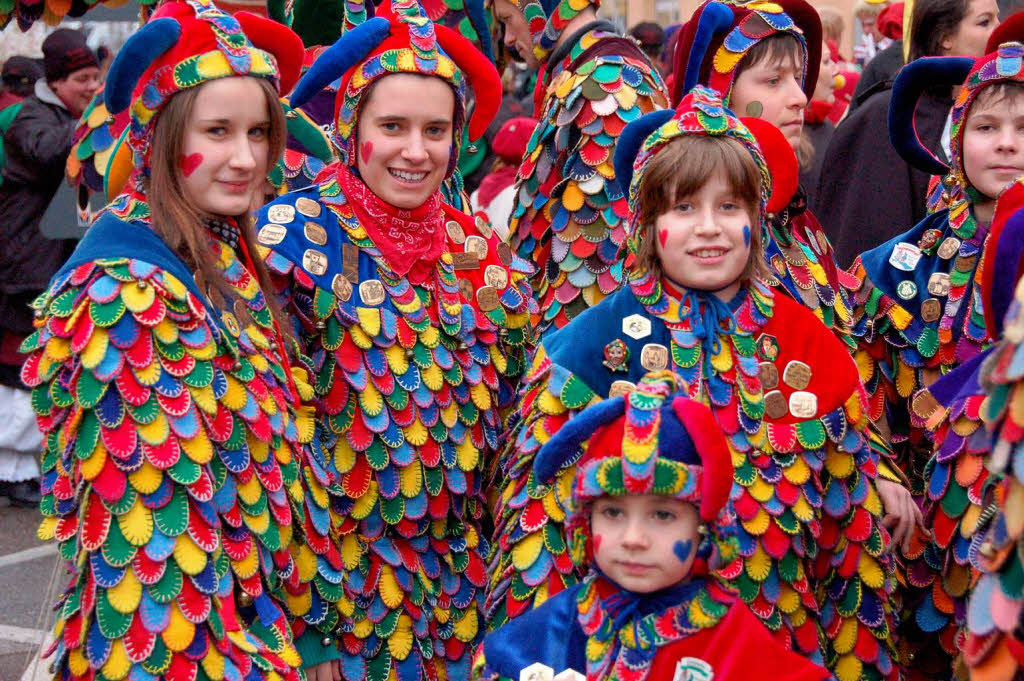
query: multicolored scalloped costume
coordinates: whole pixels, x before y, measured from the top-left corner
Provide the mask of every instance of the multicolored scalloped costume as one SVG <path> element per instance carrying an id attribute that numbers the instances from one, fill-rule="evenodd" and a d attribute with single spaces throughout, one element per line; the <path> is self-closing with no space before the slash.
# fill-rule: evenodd
<path id="1" fill-rule="evenodd" d="M 47 442 L 43 462 L 41 538 L 56 538 L 73 575 L 60 600 L 52 649 L 57 679 L 204 678 L 221 680 L 302 678 L 286 604 L 310 596 L 308 500 L 313 488 L 303 474 L 314 423 L 298 404 L 302 371 L 292 373 L 278 328 L 253 272 L 236 226 L 226 222 L 208 236 L 220 280 L 198 285 L 189 266 L 156 235 L 144 194 L 125 194 L 103 211 L 75 252 L 36 303 L 37 329 L 21 347 L 30 356 L 22 371 Z M 168 3 L 157 13 L 160 29 L 144 30 L 130 40 L 107 80 L 107 105 L 115 113 L 125 108 L 140 73 L 177 61 L 185 53 L 220 53 L 209 26 L 212 18 L 233 35 L 239 50 L 255 49 L 241 26 L 207 2 Z M 284 84 L 297 77 L 301 43 L 290 31 L 254 16 L 242 18 L 262 38 L 273 36 Z"/>
<path id="2" fill-rule="evenodd" d="M 966 637 L 962 645 L 962 655 L 972 678 L 981 681 L 1009 681 L 1019 677 L 1024 663 L 1024 653 L 1019 622 L 1024 601 L 1024 560 L 1021 553 L 1022 522 L 1021 501 L 1024 496 L 1024 480 L 1020 459 L 1021 419 L 1021 343 L 1024 338 L 1024 291 L 1018 279 L 1024 246 L 1024 184 L 1019 180 L 1001 194 L 983 266 L 983 297 L 987 327 L 1000 341 L 976 367 L 962 367 L 954 373 L 960 374 L 961 393 L 985 393 L 980 412 L 989 436 L 984 464 L 989 476 L 981 492 L 981 512 L 967 551 L 971 566 L 981 573 L 969 596 L 966 612 Z"/>
<path id="3" fill-rule="evenodd" d="M 502 459 L 503 484 L 496 514 L 495 565 L 487 610 L 492 626 L 499 626 L 576 583 L 579 577 L 562 534 L 575 470 L 568 465 L 551 485 L 541 484 L 532 473 L 536 453 L 583 408 L 612 394 L 630 389 L 647 369 L 671 368 L 689 387 L 690 397 L 708 404 L 729 442 L 736 474 L 731 498 L 739 519 L 740 557 L 719 572 L 762 621 L 808 659 L 824 663 L 840 680 L 895 678 L 889 600 L 891 563 L 884 553 L 889 537 L 879 524 L 881 504 L 873 485 L 877 462 L 863 435 L 867 422 L 855 365 L 840 360 L 848 355 L 841 343 L 806 308 L 755 281 L 727 305 L 708 293 L 676 290 L 649 272 L 632 270 L 627 285 L 542 342 L 527 376 L 513 433 L 515 440 Z M 744 143 L 766 176 L 767 166 L 751 134 L 722 104 L 717 94 L 698 86 L 676 110 L 651 113 L 626 130 L 620 150 L 627 164 L 638 147 L 630 190 L 633 215 L 647 162 L 669 141 L 682 134 L 727 135 Z M 613 343 L 626 362 L 603 363 L 599 360 Z M 627 242 L 635 250 L 643 234 Z M 783 408 L 770 418 L 765 410 Z M 625 146 L 626 135 L 637 140 Z"/>
<path id="4" fill-rule="evenodd" d="M 804 47 L 803 86 L 809 100 L 813 93 L 821 56 L 821 25 L 816 10 L 804 0 L 784 0 L 780 2 L 729 2 L 709 0 L 698 8 L 681 30 L 676 49 L 672 101 L 676 102 L 698 82 L 720 92 L 727 104 L 742 60 L 758 42 L 779 34 L 790 34 Z M 849 337 L 853 308 L 847 290 L 857 282 L 836 266 L 834 251 L 821 225 L 807 207 L 803 194 L 794 184 L 787 199 L 781 192 L 774 198 L 764 237 L 764 252 L 773 278 L 769 284 L 805 305 L 853 351 L 854 343 Z"/>
<path id="5" fill-rule="evenodd" d="M 349 681 L 468 679 L 471 652 L 482 631 L 480 611 L 487 574 L 488 541 L 480 526 L 487 512 L 486 494 L 503 425 L 500 409 L 511 401 L 514 383 L 523 372 L 532 300 L 526 278 L 529 267 L 498 241 L 488 224 L 445 205 L 438 192 L 421 207 L 406 212 L 382 202 L 344 162 L 329 166 L 319 185 L 283 196 L 260 211 L 258 226 L 267 264 L 279 278 L 285 303 L 309 357 L 317 401 L 317 435 L 313 451 L 315 466 L 327 479 L 327 494 L 317 499 L 319 525 L 330 530 L 330 541 L 341 557 L 316 583 L 328 603 L 315 625 L 339 643 L 343 677 Z M 430 22 L 414 2 L 397 3 L 346 33 L 307 72 L 291 100 L 297 106 L 340 75 L 339 117 L 358 111 L 359 99 L 371 80 L 422 66 L 424 74 L 446 74 L 454 89 L 468 82 L 479 96 L 470 131 L 481 132 L 495 111 L 479 95 L 501 87 L 494 69 L 458 34 Z M 346 136 L 358 121 L 348 117 L 338 129 Z"/>
<path id="6" fill-rule="evenodd" d="M 963 157 L 964 122 L 979 92 L 995 83 L 1024 81 L 1021 65 L 1024 44 L 990 42 L 990 54 L 977 62 L 962 58 L 918 60 L 902 71 L 893 89 L 892 118 L 903 121 L 902 128 L 890 131 L 898 151 L 912 164 L 933 173 L 945 172 L 942 184 L 947 207 L 931 214 L 915 227 L 857 258 L 850 270 L 862 282 L 856 292 L 855 333 L 859 341 L 856 357 L 869 396 L 871 419 L 883 425 L 900 470 L 904 473 L 934 535 L 931 541 L 917 537 L 905 565 L 901 633 L 910 673 L 927 679 L 949 668 L 959 649 L 967 593 L 974 579 L 968 565 L 969 542 L 982 510 L 982 491 L 988 477 L 981 463 L 987 439 L 980 428 L 981 390 L 961 395 L 942 411 L 926 388 L 954 367 L 973 362 L 989 343 L 982 302 L 981 260 L 990 228 L 976 219 L 973 205 L 982 198 L 965 177 Z M 923 88 L 937 82 L 964 83 L 952 110 L 952 164 L 946 166 L 915 140 L 905 138 L 914 132 L 912 113 Z"/>
<path id="7" fill-rule="evenodd" d="M 540 335 L 550 328 L 559 328 L 618 288 L 622 280 L 620 251 L 626 237 L 627 197 L 611 166 L 616 142 L 626 124 L 644 114 L 668 106 L 667 94 L 660 74 L 634 42 L 619 35 L 609 22 L 597 22 L 550 54 L 539 77 L 535 111 L 540 122 L 529 143 L 518 172 L 517 195 L 509 227 L 509 241 L 520 257 L 537 267 L 531 283 L 541 311 L 534 323 Z"/>

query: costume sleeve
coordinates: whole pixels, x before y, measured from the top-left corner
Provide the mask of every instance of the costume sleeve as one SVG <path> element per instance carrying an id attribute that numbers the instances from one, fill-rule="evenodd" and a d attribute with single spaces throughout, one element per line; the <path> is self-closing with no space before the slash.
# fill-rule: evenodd
<path id="1" fill-rule="evenodd" d="M 923 428 L 923 420 L 914 417 L 909 407 L 910 398 L 923 384 L 922 373 L 928 360 L 938 352 L 939 339 L 934 330 L 912 323 L 915 319 L 898 302 L 873 284 L 859 257 L 850 269 L 859 282 L 854 301 L 854 335 L 858 343 L 854 356 L 867 397 L 867 414 L 894 451 L 893 456 L 883 467 L 898 469 L 899 473 L 913 480 L 915 463 L 910 461 L 908 438 L 911 427 Z M 919 487 L 910 490 L 918 497 L 923 492 Z M 892 479 L 887 470 L 882 470 L 883 477 Z"/>
<path id="2" fill-rule="evenodd" d="M 535 323 L 541 333 L 550 327 L 561 328 L 573 317 L 616 290 L 620 284 L 619 249 L 624 244 L 628 211 L 626 191 L 615 179 L 613 165 L 615 143 L 627 123 L 644 114 L 667 107 L 667 96 L 660 76 L 645 58 L 607 55 L 594 57 L 562 71 L 549 86 L 549 96 L 518 172 L 517 197 L 509 227 L 509 241 L 518 254 L 537 268 L 532 283 L 542 316 Z"/>
<path id="3" fill-rule="evenodd" d="M 282 368 L 258 354 L 229 355 L 218 342 L 206 308 L 173 276 L 138 260 L 119 259 L 85 264 L 71 270 L 37 301 L 37 329 L 22 345 L 29 357 L 22 372 L 47 443 L 43 458 L 41 537 L 60 541 L 60 556 L 69 562 L 72 577 L 57 607 L 54 650 L 62 678 L 145 678 L 297 679 L 299 661 L 282 607 L 286 592 L 304 590 L 292 553 L 294 509 L 302 497 L 298 480 L 301 461 Z"/>
<path id="4" fill-rule="evenodd" d="M 982 369 L 982 384 L 988 392 L 980 413 L 991 435 L 984 463 L 990 474 L 982 494 L 984 508 L 971 541 L 970 561 L 982 573 L 971 593 L 966 615 L 968 636 L 963 648 L 967 665 L 972 674 L 989 673 L 995 678 L 1011 678 L 1020 671 L 1021 632 L 1018 620 L 1022 602 L 1021 576 L 1024 572 L 1024 560 L 1021 553 L 1022 515 L 1019 505 L 1024 495 L 1024 452 L 1020 446 L 1024 430 L 1024 375 L 1021 370 L 1021 340 L 1024 336 L 1024 296 L 1019 285 L 1004 323 L 1004 336 Z"/>
<path id="5" fill-rule="evenodd" d="M 932 530 L 932 540 L 923 553 L 921 569 L 907 571 L 915 586 L 924 589 L 919 602 L 913 604 L 914 629 L 905 626 L 906 634 L 920 632 L 912 643 L 916 665 L 928 672 L 930 662 L 934 673 L 941 673 L 960 652 L 956 641 L 966 624 L 967 597 L 978 575 L 970 563 L 970 548 L 984 505 L 984 493 L 991 476 L 983 461 L 991 440 L 980 417 L 985 395 L 975 394 L 958 398 L 946 412 L 940 411 L 929 420 L 929 426 L 939 422 L 932 432 L 934 455 L 925 472 L 927 487 L 924 507 L 925 525 Z"/>
<path id="6" fill-rule="evenodd" d="M 534 459 L 538 451 L 570 417 L 600 398 L 578 378 L 564 368 L 553 363 L 541 345 L 527 375 L 500 464 L 499 495 L 495 509 L 495 540 L 491 560 L 492 570 L 486 609 L 489 630 L 494 630 L 577 582 L 579 577 L 574 567 L 564 535 L 563 527 L 570 498 L 575 466 L 568 466 L 558 474 L 556 482 L 549 486 L 539 484 L 533 474 Z"/>
<path id="7" fill-rule="evenodd" d="M 822 490 L 821 532 L 815 566 L 822 629 L 825 635 L 826 665 L 840 681 L 855 681 L 862 678 L 897 679 L 899 672 L 895 664 L 893 594 L 894 584 L 892 557 L 885 551 L 889 538 L 881 523 L 883 509 L 874 484 L 877 474 L 877 456 L 863 435 L 869 425 L 860 388 L 842 407 L 820 419 L 822 437 L 812 444 L 819 450 L 824 465 L 820 473 Z"/>

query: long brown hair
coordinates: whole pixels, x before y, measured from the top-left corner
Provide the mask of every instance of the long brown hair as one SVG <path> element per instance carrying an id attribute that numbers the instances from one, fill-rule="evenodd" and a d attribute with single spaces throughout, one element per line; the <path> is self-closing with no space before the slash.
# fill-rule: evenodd
<path id="1" fill-rule="evenodd" d="M 745 283 L 762 274 L 765 269 L 762 251 L 762 213 L 760 207 L 761 176 L 752 155 L 739 141 L 725 137 L 683 135 L 671 141 L 652 158 L 646 170 L 638 192 L 639 215 L 639 227 L 643 235 L 637 255 L 636 268 L 650 271 L 660 276 L 662 272 L 655 244 L 655 220 L 675 207 L 680 200 L 697 192 L 718 172 L 723 172 L 727 183 L 743 204 L 752 220 L 749 259 L 739 279 Z"/>
<path id="2" fill-rule="evenodd" d="M 197 96 L 202 86 L 187 89 L 173 96 L 164 107 L 155 126 L 150 164 L 150 176 L 145 187 L 152 218 L 152 226 L 170 248 L 192 268 L 199 288 L 209 296 L 215 307 L 226 310 L 225 295 L 231 291 L 216 268 L 216 254 L 210 247 L 202 212 L 185 190 L 179 160 L 183 154 L 183 131 L 187 128 Z M 234 219 L 247 249 L 251 256 L 256 276 L 272 313 L 279 322 L 284 322 L 266 266 L 258 255 L 254 231 L 249 215 L 227 216 Z M 275 89 L 265 79 L 257 79 L 265 98 L 269 121 L 268 169 L 283 155 L 286 136 L 286 123 Z M 244 327 L 253 320 L 239 318 L 239 323 Z M 282 324 L 282 332 L 287 332 L 287 324 Z"/>

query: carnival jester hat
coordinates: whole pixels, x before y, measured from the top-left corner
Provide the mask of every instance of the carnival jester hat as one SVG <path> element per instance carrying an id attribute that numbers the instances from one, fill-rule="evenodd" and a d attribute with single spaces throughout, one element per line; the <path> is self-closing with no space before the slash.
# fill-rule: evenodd
<path id="1" fill-rule="evenodd" d="M 439 77 L 455 90 L 456 106 L 455 126 L 449 173 L 454 170 L 466 117 L 466 87 L 471 87 L 475 95 L 475 106 L 468 122 L 470 140 L 481 138 L 500 107 L 502 92 L 500 78 L 493 64 L 465 38 L 449 28 L 432 23 L 417 0 L 392 0 L 390 7 L 377 8 L 377 15 L 354 27 L 323 52 L 301 79 L 291 97 L 291 106 L 300 107 L 325 87 L 340 78 L 335 105 L 335 141 L 346 164 L 356 166 L 356 123 L 363 97 L 370 86 L 380 78 L 390 74 L 407 73 Z"/>
<path id="2" fill-rule="evenodd" d="M 667 496 L 692 503 L 698 508 L 700 520 L 708 525 L 710 541 L 704 542 L 698 551 L 697 573 L 705 570 L 713 548 L 717 548 L 721 558 L 730 559 L 734 553 L 730 529 L 733 517 L 729 501 L 734 472 L 729 447 L 709 408 L 700 402 L 689 398 L 672 371 L 662 371 L 644 375 L 633 392 L 605 400 L 583 410 L 561 428 L 539 451 L 534 463 L 534 475 L 541 484 L 550 484 L 561 470 L 573 463 L 577 465 L 566 527 L 574 561 L 581 565 L 593 560 L 593 549 L 590 528 L 590 504 L 599 497 L 649 494 Z"/>
<path id="3" fill-rule="evenodd" d="M 188 0 L 184 2 L 169 2 L 156 11 L 149 22 L 133 35 L 120 50 L 109 71 L 104 93 L 108 112 L 116 114 L 130 107 L 130 123 L 127 141 L 134 154 L 136 169 L 145 170 L 148 165 L 152 132 L 161 109 L 174 94 L 216 79 L 234 76 L 250 76 L 269 80 L 279 92 L 288 92 L 299 77 L 304 47 L 297 35 L 286 27 L 266 18 L 244 12 L 231 15 L 219 9 L 209 0 Z"/>
<path id="4" fill-rule="evenodd" d="M 752 47 L 762 40 L 781 33 L 793 35 L 804 48 L 803 88 L 809 100 L 816 84 L 822 50 L 822 31 L 820 19 L 816 11 L 806 0 L 777 0 L 773 2 L 755 0 L 750 2 L 706 0 L 681 29 L 674 56 L 672 101 L 677 102 L 698 83 L 718 91 L 726 101 L 731 94 L 739 64 Z"/>
<path id="5" fill-rule="evenodd" d="M 924 57 L 907 64 L 899 73 L 893 85 L 888 121 L 890 142 L 907 163 L 924 172 L 941 176 L 952 174 L 947 183 L 966 187 L 962 157 L 964 124 L 967 115 L 976 98 L 983 89 L 996 84 L 1010 82 L 1024 83 L 1024 12 L 1018 12 L 1000 24 L 990 36 L 985 49 L 985 56 L 977 59 L 966 57 Z M 924 146 L 916 130 L 914 115 L 923 92 L 937 85 L 962 86 L 951 111 L 951 158 L 948 164 Z"/>
<path id="6" fill-rule="evenodd" d="M 732 138 L 738 141 L 750 153 L 758 168 L 762 182 L 760 190 L 762 216 L 785 208 L 796 189 L 798 182 L 798 166 L 794 152 L 782 133 L 770 123 L 754 118 L 740 118 L 723 105 L 720 94 L 699 84 L 681 100 L 675 110 L 665 109 L 649 113 L 629 123 L 623 130 L 616 145 L 614 160 L 616 176 L 622 185 L 627 187 L 630 213 L 626 247 L 633 256 L 637 254 L 644 236 L 639 222 L 641 217 L 639 198 L 645 174 L 653 158 L 676 138 L 689 135 Z"/>

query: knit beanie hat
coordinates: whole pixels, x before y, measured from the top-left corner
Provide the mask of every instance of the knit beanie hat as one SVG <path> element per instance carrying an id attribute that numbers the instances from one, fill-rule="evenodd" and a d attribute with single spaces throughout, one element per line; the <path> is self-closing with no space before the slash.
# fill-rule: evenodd
<path id="1" fill-rule="evenodd" d="M 30 85 L 43 76 L 43 71 L 36 60 L 28 57 L 20 56 L 12 56 L 4 62 L 0 76 L 5 85 L 11 86 L 24 85 Z"/>
<path id="2" fill-rule="evenodd" d="M 45 77 L 48 82 L 58 81 L 81 69 L 91 67 L 98 67 L 98 62 L 95 55 L 87 45 L 85 36 L 77 30 L 62 28 L 55 31 L 45 38 L 42 47 Z"/>

